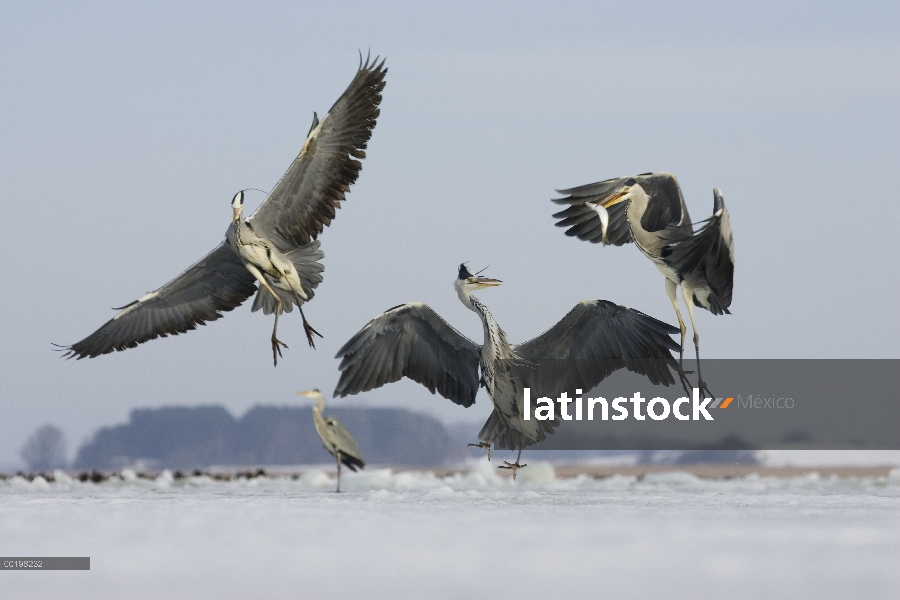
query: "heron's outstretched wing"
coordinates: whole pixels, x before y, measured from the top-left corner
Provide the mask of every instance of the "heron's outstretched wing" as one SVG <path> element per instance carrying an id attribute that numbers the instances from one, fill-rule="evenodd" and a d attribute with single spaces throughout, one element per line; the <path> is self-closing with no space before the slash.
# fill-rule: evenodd
<path id="1" fill-rule="evenodd" d="M 555 204 L 568 204 L 568 208 L 553 215 L 554 219 L 559 219 L 555 226 L 568 228 L 565 233 L 569 236 L 576 236 L 582 240 L 600 244 L 602 240 L 602 229 L 600 217 L 593 207 L 594 204 L 606 197 L 623 184 L 629 178 L 616 178 L 569 189 L 557 190 L 558 193 L 566 195 L 566 197 L 552 200 Z M 607 235 L 610 244 L 620 246 L 633 241 L 626 215 L 627 203 L 621 203 L 608 208 L 609 220 Z"/>
<path id="2" fill-rule="evenodd" d="M 328 427 L 328 431 L 329 441 L 337 451 L 341 454 L 342 462 L 355 472 L 357 467 L 362 468 L 365 464 L 361 453 L 355 440 L 349 432 L 336 418 L 330 417 L 325 417 L 325 421 Z"/>
<path id="3" fill-rule="evenodd" d="M 220 318 L 223 312 L 233 310 L 256 291 L 256 281 L 226 241 L 220 245 L 169 283 L 122 308 L 116 316 L 86 338 L 66 348 L 65 357 L 91 358 L 114 351 L 121 351 L 152 339 L 174 335 L 195 329 L 197 325 Z"/>
<path id="4" fill-rule="evenodd" d="M 626 184 L 639 184 L 648 196 L 648 205 L 641 218 L 641 225 L 644 230 L 651 232 L 667 230 L 669 235 L 676 239 L 690 234 L 690 230 L 684 228 L 691 223 L 676 177 L 670 173 L 658 172 L 613 179 L 566 190 L 556 190 L 568 197 L 552 200 L 558 204 L 570 204 L 569 208 L 553 215 L 558 221 L 555 225 L 568 228 L 565 235 L 576 236 L 580 239 L 597 243 L 602 242 L 602 230 L 600 218 L 592 206 Z M 608 209 L 609 221 L 607 236 L 610 244 L 619 246 L 633 241 L 626 214 L 627 202 L 614 205 Z"/>
<path id="5" fill-rule="evenodd" d="M 391 309 L 372 320 L 340 349 L 335 358 L 342 358 L 339 368 L 341 374 L 334 396 L 341 397 L 370 390 L 398 380 L 405 376 L 423 385 L 433 393 L 437 392 L 449 400 L 466 407 L 474 403 L 479 384 L 480 346 L 458 332 L 424 303 L 408 303 Z"/>
<path id="6" fill-rule="evenodd" d="M 249 219 L 255 229 L 266 237 L 281 241 L 283 246 L 294 247 L 309 243 L 330 223 L 351 185 L 356 181 L 362 166 L 358 159 L 365 158 L 365 150 L 378 116 L 387 70 L 377 59 L 363 63 L 348 88 L 320 121 L 314 116 L 313 125 L 300 153 L 269 196 Z"/>
<path id="7" fill-rule="evenodd" d="M 671 244 L 663 248 L 662 255 L 682 277 L 697 272 L 704 277 L 721 304 L 722 312 L 726 312 L 732 301 L 734 266 L 734 245 L 730 219 L 721 191 L 715 187 L 714 192 L 714 208 L 713 215 L 694 236 L 685 241 Z"/>
<path id="8" fill-rule="evenodd" d="M 670 336 L 679 333 L 679 329 L 637 311 L 603 300 L 581 301 L 556 325 L 540 336 L 515 347 L 516 352 L 528 365 L 517 369 L 523 379 L 523 385 L 539 389 L 541 393 L 550 395 L 581 388 L 586 392 L 616 370 L 623 368 L 646 376 L 652 383 L 669 385 L 675 382 L 669 368 L 677 368 L 677 363 L 670 353 L 681 348 Z"/>

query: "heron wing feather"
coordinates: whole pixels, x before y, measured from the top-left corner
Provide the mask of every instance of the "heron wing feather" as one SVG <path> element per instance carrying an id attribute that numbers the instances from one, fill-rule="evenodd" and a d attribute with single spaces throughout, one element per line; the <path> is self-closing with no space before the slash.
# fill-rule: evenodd
<path id="1" fill-rule="evenodd" d="M 347 429 L 336 419 L 332 417 L 326 417 L 325 420 L 328 426 L 330 442 L 336 450 L 340 452 L 345 457 L 354 459 L 356 466 L 362 467 L 365 463 L 356 441 Z M 345 462 L 349 467 L 351 465 Z"/>
<path id="2" fill-rule="evenodd" d="M 410 303 L 393 308 L 372 320 L 339 350 L 336 357 L 342 359 L 339 368 L 341 374 L 334 396 L 341 397 L 370 390 L 407 377 L 454 402 L 467 407 L 474 403 L 479 384 L 480 346 L 458 332 L 424 303 Z"/>
<path id="3" fill-rule="evenodd" d="M 678 329 L 638 311 L 602 300 L 580 302 L 563 319 L 542 335 L 515 347 L 516 353 L 533 367 L 518 369 L 524 386 L 540 390 L 541 395 L 555 396 L 562 392 L 580 388 L 586 391 L 594 387 L 614 371 L 623 368 L 644 375 L 653 383 L 669 385 L 675 382 L 669 369 L 678 366 L 670 352 L 681 348 L 670 336 L 679 333 Z"/>
<path id="4" fill-rule="evenodd" d="M 684 231 L 684 235 L 690 235 L 690 221 L 685 202 L 676 178 L 670 173 L 660 172 L 634 177 L 641 186 L 649 198 L 647 207 L 640 219 L 642 228 L 649 232 L 661 232 L 666 230 L 668 235 L 677 235 L 679 231 Z"/>
<path id="5" fill-rule="evenodd" d="M 358 159 L 365 158 L 365 151 L 380 112 L 381 93 L 385 85 L 384 77 L 387 72 L 383 59 L 379 64 L 377 56 L 374 61 L 362 64 L 350 85 L 323 118 L 313 126 L 300 153 L 268 197 L 249 219 L 255 229 L 280 242 L 282 246 L 300 246 L 313 240 L 329 225 L 350 187 L 357 179 L 362 166 Z"/>
<path id="6" fill-rule="evenodd" d="M 592 206 L 613 192 L 627 178 L 618 178 L 558 191 L 567 197 L 551 200 L 555 203 L 570 205 L 566 209 L 554 214 L 552 218 L 561 219 L 555 224 L 559 227 L 567 227 L 566 235 L 576 237 L 582 240 L 597 243 L 602 242 L 602 231 L 600 217 Z M 620 246 L 633 241 L 626 217 L 627 202 L 611 206 L 608 210 L 610 220 L 607 232 L 607 238 L 610 244 Z"/>
<path id="7" fill-rule="evenodd" d="M 714 193 L 714 210 L 713 215 L 696 234 L 687 240 L 670 245 L 663 251 L 668 263 L 683 277 L 695 272 L 704 277 L 724 309 L 729 307 L 732 299 L 734 268 L 734 244 L 729 215 L 720 191 L 716 189 Z"/>
<path id="8" fill-rule="evenodd" d="M 223 242 L 211 252 L 161 288 L 126 306 L 112 319 L 86 338 L 66 348 L 66 357 L 87 358 L 135 347 L 139 344 L 156 338 L 179 334 L 195 329 L 197 325 L 218 319 L 222 314 L 237 307 L 256 291 L 256 281 L 227 242 Z"/>

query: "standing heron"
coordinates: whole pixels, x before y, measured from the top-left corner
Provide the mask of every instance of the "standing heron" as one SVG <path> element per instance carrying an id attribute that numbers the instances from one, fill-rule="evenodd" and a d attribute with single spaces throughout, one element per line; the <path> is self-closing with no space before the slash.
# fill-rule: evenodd
<path id="1" fill-rule="evenodd" d="M 678 330 L 640 312 L 602 300 L 582 301 L 552 328 L 536 338 L 519 345 L 512 345 L 485 305 L 473 295 L 474 291 L 500 285 L 499 280 L 474 275 L 461 264 L 454 286 L 461 302 L 478 315 L 483 324 L 484 342 L 480 345 L 459 333 L 424 303 L 417 302 L 399 305 L 374 318 L 338 351 L 341 375 L 334 396 L 341 397 L 370 390 L 407 377 L 457 404 L 467 407 L 473 404 L 480 384 L 485 387 L 495 408 L 478 435 L 480 443 L 471 445 L 486 448 L 490 459 L 490 446 L 519 450 L 515 463 L 505 462 L 500 468 L 511 469 L 515 478 L 523 448 L 539 442 L 552 433 L 559 422 L 524 417 L 523 388 L 528 387 L 545 392 L 579 388 L 590 390 L 617 369 L 624 368 L 646 376 L 652 383 L 674 384 L 669 368 L 676 365 L 670 351 L 679 348 L 670 336 Z M 542 370 L 541 363 L 557 367 Z"/>
<path id="2" fill-rule="evenodd" d="M 734 245 L 729 216 L 720 190 L 715 187 L 713 214 L 696 232 L 693 227 L 680 188 L 674 175 L 662 172 L 608 180 L 557 192 L 568 197 L 552 200 L 558 204 L 568 204 L 568 208 L 553 215 L 559 227 L 567 227 L 566 234 L 587 241 L 619 246 L 633 241 L 640 251 L 652 261 L 665 277 L 666 292 L 678 318 L 681 334 L 679 374 L 686 391 L 691 386 L 682 367 L 686 327 L 680 312 L 676 292 L 679 285 L 691 321 L 697 362 L 698 387 L 702 393 L 712 396 L 700 372 L 699 337 L 694 318 L 693 305 L 703 308 L 715 315 L 728 314 L 732 298 L 734 267 Z"/>
<path id="3" fill-rule="evenodd" d="M 298 391 L 297 394 L 315 400 L 316 404 L 312 409 L 315 427 L 324 447 L 337 460 L 337 484 L 336 493 L 340 492 L 341 463 L 345 464 L 350 470 L 354 471 L 365 466 L 361 453 L 355 440 L 346 428 L 336 419 L 332 417 L 323 417 L 322 412 L 324 408 L 324 399 L 318 388 L 306 391 Z"/>
<path id="4" fill-rule="evenodd" d="M 353 81 L 320 122 L 315 112 L 312 125 L 301 151 L 274 189 L 249 218 L 243 219 L 243 192 L 237 192 L 232 201 L 233 218 L 224 239 L 215 249 L 164 286 L 119 309 L 119 313 L 87 338 L 64 348 L 66 357 L 89 358 L 134 347 L 157 337 L 180 334 L 217 319 L 256 293 L 252 311 L 263 310 L 264 314 L 276 314 L 271 340 L 275 365 L 285 344 L 276 338 L 278 319 L 281 312 L 291 312 L 293 305 L 299 306 L 309 344 L 314 347 L 313 334 L 322 336 L 310 326 L 303 314 L 302 305 L 312 299 L 324 268 L 319 262 L 324 256 L 316 238 L 335 217 L 335 212 L 359 174 L 366 147 L 377 119 L 387 70 L 377 57 L 374 61 L 362 61 Z"/>

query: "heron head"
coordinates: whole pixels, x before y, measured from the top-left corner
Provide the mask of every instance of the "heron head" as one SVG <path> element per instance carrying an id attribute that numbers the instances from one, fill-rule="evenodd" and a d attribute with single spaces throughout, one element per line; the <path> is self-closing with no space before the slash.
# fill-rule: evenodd
<path id="1" fill-rule="evenodd" d="M 601 222 L 602 240 L 604 245 L 609 243 L 607 235 L 609 223 L 609 216 L 608 209 L 617 204 L 629 201 L 641 188 L 634 178 L 630 178 L 625 180 L 608 195 L 590 204 L 598 215 Z"/>
<path id="2" fill-rule="evenodd" d="M 311 399 L 315 401 L 316 405 L 314 408 L 314 410 L 322 411 L 324 407 L 324 399 L 318 388 L 314 388 L 310 390 L 300 391 L 296 391 L 297 394 Z"/>
<path id="3" fill-rule="evenodd" d="M 617 204 L 630 200 L 641 187 L 633 177 L 626 179 L 609 194 L 593 203 L 596 206 L 608 209 Z"/>
<path id="4" fill-rule="evenodd" d="M 491 287 L 499 286 L 502 282 L 500 280 L 479 276 L 470 272 L 464 263 L 459 265 L 459 270 L 455 285 L 459 291 L 469 293 L 473 291 Z"/>
<path id="5" fill-rule="evenodd" d="M 244 196 L 244 192 L 240 190 L 234 197 L 232 201 L 231 205 L 233 209 L 233 222 L 237 221 L 242 213 L 243 204 Z"/>

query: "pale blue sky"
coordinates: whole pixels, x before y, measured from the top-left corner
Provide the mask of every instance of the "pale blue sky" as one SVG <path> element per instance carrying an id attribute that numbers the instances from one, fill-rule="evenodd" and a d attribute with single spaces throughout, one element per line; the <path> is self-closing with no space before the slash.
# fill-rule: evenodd
<path id="1" fill-rule="evenodd" d="M 514 343 L 541 333 L 583 298 L 607 298 L 674 323 L 660 273 L 633 248 L 605 249 L 567 238 L 552 223 L 554 189 L 640 172 L 665 169 L 677 174 L 695 220 L 709 215 L 715 185 L 723 190 L 734 228 L 737 261 L 732 317 L 697 314 L 705 357 L 898 358 L 897 280 L 893 245 L 899 213 L 895 180 L 900 173 L 900 9 L 896 3 L 629 3 L 623 6 L 459 3 L 433 8 L 413 2 L 379 7 L 369 3 L 265 4 L 4 4 L 0 9 L 0 176 L 4 184 L 1 340 L 0 465 L 15 463 L 23 439 L 44 422 L 58 423 L 68 433 L 71 450 L 99 426 L 123 422 L 133 407 L 217 403 L 240 415 L 254 404 L 292 404 L 295 390 L 317 386 L 331 391 L 338 377 L 335 350 L 374 315 L 403 301 L 424 300 L 463 332 L 480 341 L 479 320 L 459 303 L 451 287 L 458 263 L 465 260 L 507 283 L 481 294 Z M 49 344 L 76 342 L 106 321 L 117 307 L 166 282 L 218 243 L 230 220 L 229 199 L 241 187 L 271 188 L 299 150 L 314 111 L 325 112 L 353 77 L 360 49 L 387 56 L 389 71 L 382 110 L 358 183 L 322 240 L 327 271 L 306 316 L 326 338 L 309 350 L 296 312 L 283 319 L 279 336 L 291 346 L 277 370 L 271 366 L 270 320 L 244 306 L 198 331 L 91 360 L 62 361 Z M 483 419 L 490 408 L 484 396 L 468 411 L 405 381 L 349 402 L 409 405 L 454 421 Z"/>

